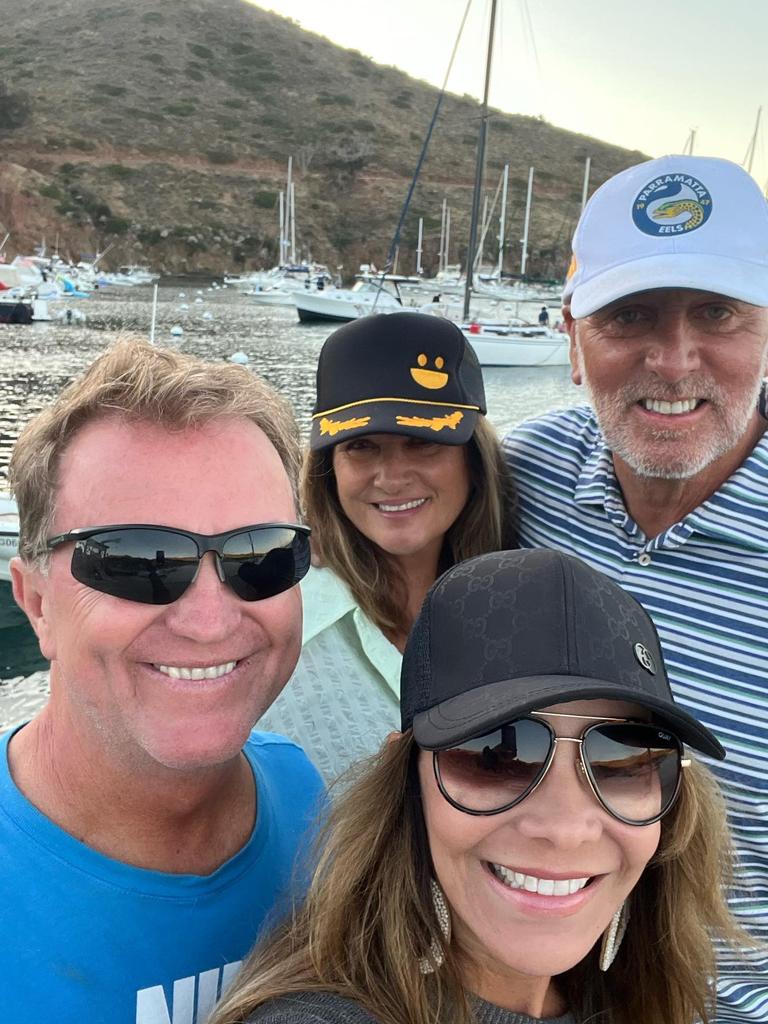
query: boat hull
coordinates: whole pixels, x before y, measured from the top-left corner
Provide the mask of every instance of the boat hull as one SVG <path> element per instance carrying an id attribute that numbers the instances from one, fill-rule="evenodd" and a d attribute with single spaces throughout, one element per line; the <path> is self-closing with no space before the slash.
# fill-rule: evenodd
<path id="1" fill-rule="evenodd" d="M 533 334 L 512 331 L 506 334 L 474 333 L 466 329 L 463 334 L 476 353 L 481 366 L 492 367 L 510 367 L 563 366 L 569 364 L 569 335 L 553 331 L 546 334 Z"/>
<path id="2" fill-rule="evenodd" d="M 32 322 L 33 318 L 33 306 L 31 301 L 23 300 L 0 300 L 0 323 L 13 324 L 28 324 Z"/>

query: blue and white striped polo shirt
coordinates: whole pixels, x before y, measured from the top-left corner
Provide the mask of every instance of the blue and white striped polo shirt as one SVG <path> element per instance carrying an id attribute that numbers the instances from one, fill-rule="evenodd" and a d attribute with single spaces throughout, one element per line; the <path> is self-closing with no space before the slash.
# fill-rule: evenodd
<path id="1" fill-rule="evenodd" d="M 519 486 L 521 547 L 556 547 L 581 557 L 619 583 L 643 604 L 657 625 L 676 699 L 716 733 L 729 754 L 725 763 L 709 763 L 722 782 L 729 805 L 729 819 L 738 855 L 738 886 L 730 905 L 743 927 L 768 942 L 768 434 L 764 435 L 743 465 L 706 502 L 658 536 L 648 539 L 627 513 L 607 449 L 592 410 L 587 406 L 552 413 L 519 425 L 504 441 L 505 454 Z M 741 960 L 725 951 L 719 960 L 717 1024 L 768 1022 L 768 956 L 748 951 Z"/>

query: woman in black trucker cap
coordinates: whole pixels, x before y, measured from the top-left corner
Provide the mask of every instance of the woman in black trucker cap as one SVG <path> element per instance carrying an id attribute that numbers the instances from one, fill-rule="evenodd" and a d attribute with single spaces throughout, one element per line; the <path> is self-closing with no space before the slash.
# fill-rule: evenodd
<path id="1" fill-rule="evenodd" d="M 401 651 L 426 592 L 440 573 L 458 561 L 485 552 L 514 546 L 512 485 L 494 431 L 487 422 L 482 373 L 475 354 L 457 326 L 441 318 L 412 312 L 364 317 L 335 331 L 322 347 L 317 372 L 317 396 L 302 481 L 302 502 L 323 567 L 312 569 L 302 585 L 305 618 L 301 661 L 290 683 L 259 725 L 299 741 L 329 782 L 354 761 L 377 750 L 384 737 L 397 726 Z"/>
<path id="2" fill-rule="evenodd" d="M 487 554 L 454 566 L 431 588 L 408 641 L 402 668 L 402 732 L 391 738 L 334 806 L 308 897 L 284 929 L 258 947 L 214 1017 L 214 1024 L 298 1024 L 339 1021 L 348 1024 L 686 1024 L 711 1021 L 714 968 L 712 936 L 742 942 L 721 892 L 731 867 L 724 809 L 708 771 L 687 757 L 685 745 L 719 759 L 725 755 L 715 736 L 673 701 L 654 626 L 640 605 L 617 585 L 575 558 L 553 551 L 528 550 Z"/>

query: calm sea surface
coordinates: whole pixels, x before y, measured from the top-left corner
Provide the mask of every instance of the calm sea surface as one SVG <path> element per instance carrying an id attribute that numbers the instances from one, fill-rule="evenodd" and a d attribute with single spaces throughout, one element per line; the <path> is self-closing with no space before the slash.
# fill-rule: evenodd
<path id="1" fill-rule="evenodd" d="M 163 281 L 159 291 L 156 342 L 212 360 L 224 360 L 238 350 L 248 354 L 251 367 L 291 400 L 302 429 L 307 432 L 314 395 L 314 376 L 319 350 L 331 327 L 300 324 L 293 309 L 260 307 L 233 290 L 211 290 L 207 285 L 188 281 Z M 69 308 L 88 317 L 85 323 L 38 323 L 27 326 L 0 326 L 0 489 L 4 488 L 10 452 L 21 428 L 35 412 L 46 406 L 69 381 L 119 336 L 149 336 L 152 288 L 109 289 L 77 302 L 51 304 L 53 314 Z M 552 408 L 565 407 L 582 400 L 581 392 L 570 383 L 568 367 L 541 368 L 490 368 L 484 371 L 489 418 L 501 433 L 521 420 Z M 0 679 L 26 675 L 44 666 L 34 636 L 11 599 L 9 585 L 0 583 Z M 182 326 L 184 334 L 176 338 L 169 333 L 174 325 Z"/>

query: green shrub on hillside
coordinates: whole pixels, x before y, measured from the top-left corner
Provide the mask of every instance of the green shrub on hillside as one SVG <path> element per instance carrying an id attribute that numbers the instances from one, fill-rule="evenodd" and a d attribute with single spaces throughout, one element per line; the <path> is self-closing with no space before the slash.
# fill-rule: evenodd
<path id="1" fill-rule="evenodd" d="M 103 230 L 109 234 L 125 234 L 130 228 L 130 222 L 123 218 L 115 216 L 108 216 L 102 222 Z"/>
<path id="2" fill-rule="evenodd" d="M 316 102 L 321 105 L 355 106 L 355 99 L 346 94 L 333 94 L 321 93 L 318 97 Z"/>
<path id="3" fill-rule="evenodd" d="M 264 209 L 274 209 L 278 199 L 278 195 L 275 191 L 262 190 L 255 193 L 253 197 L 253 204 L 258 207 Z"/>
<path id="4" fill-rule="evenodd" d="M 166 113 L 177 116 L 190 116 L 196 113 L 196 103 L 193 101 L 180 101 L 167 105 L 163 108 Z"/>
<path id="5" fill-rule="evenodd" d="M 96 83 L 96 89 L 101 93 L 111 96 L 116 97 L 125 95 L 127 91 L 126 87 L 115 85 L 111 83 Z"/>
<path id="6" fill-rule="evenodd" d="M 104 167 L 104 171 L 111 177 L 120 180 L 124 180 L 135 176 L 137 173 L 136 169 L 120 164 L 109 164 Z"/>
<path id="7" fill-rule="evenodd" d="M 206 156 L 209 162 L 216 165 L 223 165 L 231 163 L 235 161 L 236 157 L 234 153 L 231 149 L 220 148 L 206 151 Z"/>
<path id="8" fill-rule="evenodd" d="M 189 43 L 188 46 L 189 50 L 197 56 L 204 59 L 210 59 L 214 57 L 213 51 L 201 44 Z"/>

